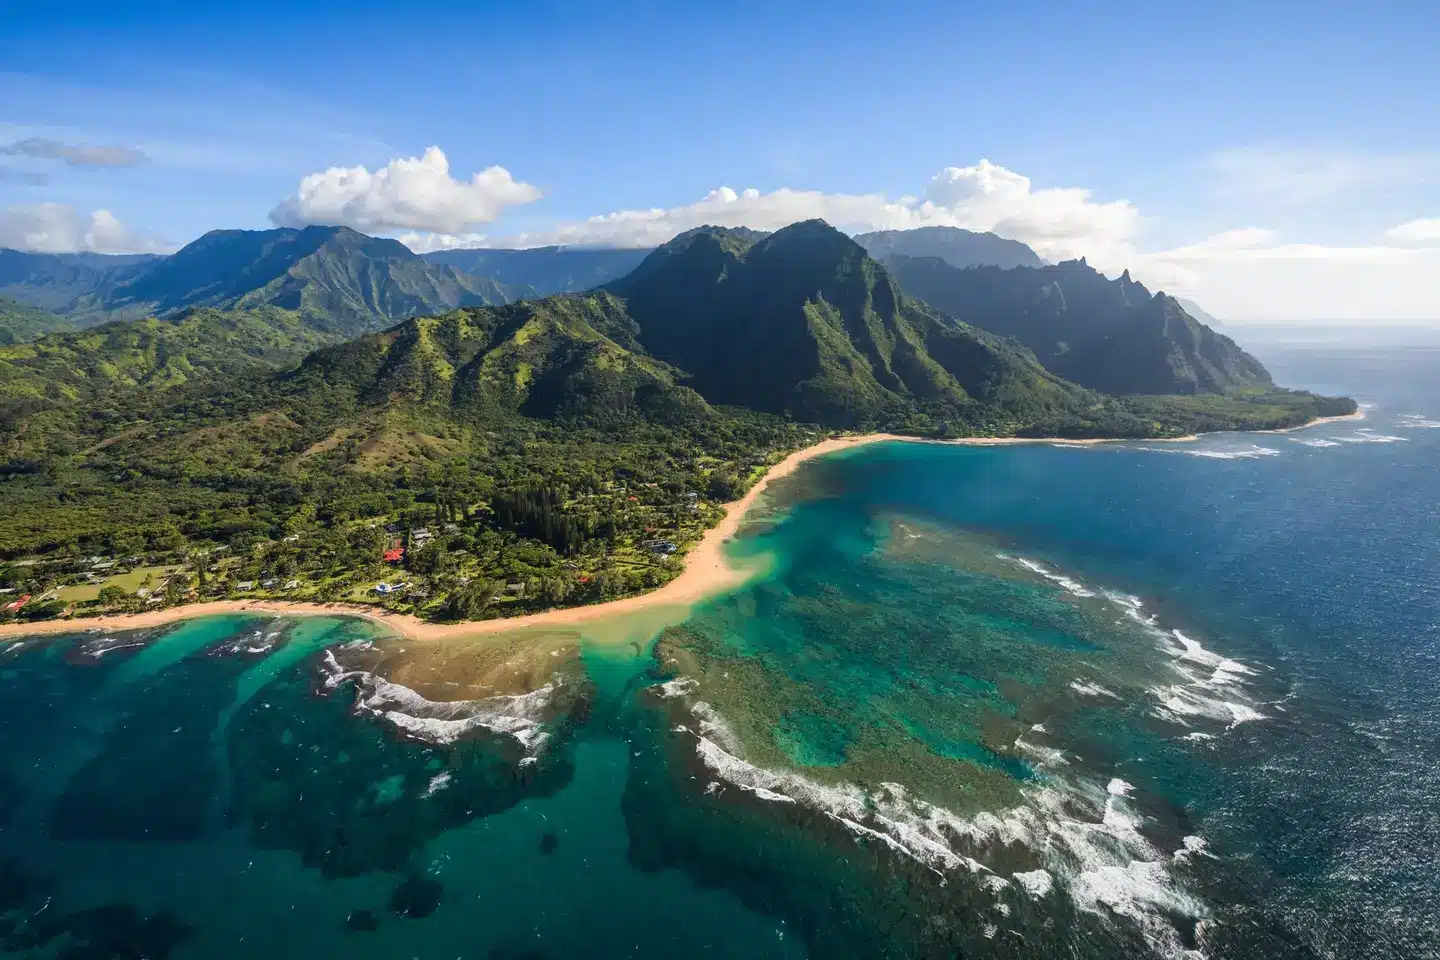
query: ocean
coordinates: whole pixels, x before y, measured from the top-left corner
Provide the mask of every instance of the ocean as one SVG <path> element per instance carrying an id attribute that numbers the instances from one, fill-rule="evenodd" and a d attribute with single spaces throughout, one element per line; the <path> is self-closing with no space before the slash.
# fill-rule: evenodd
<path id="1" fill-rule="evenodd" d="M 1290 342 L 1256 348 L 1281 383 L 1357 396 L 1367 417 L 1288 433 L 1215 435 L 1190 444 L 982 447 L 881 443 L 813 461 L 771 489 L 730 549 L 763 572 L 743 588 L 679 613 L 431 644 L 396 638 L 359 619 L 215 617 L 146 632 L 20 639 L 0 650 L 0 949 L 7 955 L 57 957 L 897 957 L 1440 957 L 1440 349 L 1366 348 Z"/>

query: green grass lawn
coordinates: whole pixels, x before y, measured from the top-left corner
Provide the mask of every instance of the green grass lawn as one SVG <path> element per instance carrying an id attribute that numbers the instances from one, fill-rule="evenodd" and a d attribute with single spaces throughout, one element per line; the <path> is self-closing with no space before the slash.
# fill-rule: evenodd
<path id="1" fill-rule="evenodd" d="M 101 589 L 107 586 L 117 586 L 129 593 L 137 592 L 148 574 L 156 586 L 168 575 L 180 569 L 180 565 L 166 565 L 137 568 L 127 573 L 119 574 L 99 583 L 74 585 L 60 588 L 58 592 L 58 599 L 67 603 L 82 603 L 96 600 Z"/>

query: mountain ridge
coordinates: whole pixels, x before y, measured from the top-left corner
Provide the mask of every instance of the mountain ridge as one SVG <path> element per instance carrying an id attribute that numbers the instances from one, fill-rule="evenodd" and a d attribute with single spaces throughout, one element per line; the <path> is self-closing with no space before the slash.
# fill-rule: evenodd
<path id="1" fill-rule="evenodd" d="M 1047 369 L 1079 384 L 1110 394 L 1157 394 L 1230 393 L 1241 390 L 1273 388 L 1273 380 L 1262 364 L 1232 341 L 1191 317 L 1174 297 L 1153 293 L 1126 272 L 1113 281 L 1091 268 L 1083 259 L 1035 268 L 956 267 L 938 258 L 895 257 L 889 263 L 903 289 L 945 312 L 997 334 L 1013 338 L 1028 347 Z"/>

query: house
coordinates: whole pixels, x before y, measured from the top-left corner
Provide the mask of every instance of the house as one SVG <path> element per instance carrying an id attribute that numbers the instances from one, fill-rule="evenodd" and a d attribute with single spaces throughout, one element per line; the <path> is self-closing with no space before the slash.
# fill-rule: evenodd
<path id="1" fill-rule="evenodd" d="M 284 584 L 282 589 L 288 591 L 296 589 L 300 586 L 300 581 L 293 579 L 288 581 Z"/>
<path id="2" fill-rule="evenodd" d="M 297 535 L 291 535 L 284 537 L 282 542 L 288 543 L 292 542 L 296 542 L 301 538 Z"/>
<path id="3" fill-rule="evenodd" d="M 522 598 L 525 594 L 525 584 L 522 582 L 506 583 L 506 592 L 513 593 Z"/>
<path id="4" fill-rule="evenodd" d="M 18 612 L 22 608 L 31 600 L 31 594 L 23 594 L 20 597 L 4 606 L 4 611 L 10 613 Z"/>
<path id="5" fill-rule="evenodd" d="M 386 551 L 383 555 L 383 561 L 391 563 L 400 561 L 404 556 L 404 549 L 401 547 L 396 547 Z"/>
<path id="6" fill-rule="evenodd" d="M 373 588 L 374 592 L 382 596 L 394 595 L 404 591 L 406 584 L 390 584 L 381 582 Z"/>
<path id="7" fill-rule="evenodd" d="M 254 581 L 249 580 L 245 581 L 242 581 L 235 584 L 235 589 L 242 592 L 254 590 L 256 585 Z"/>
<path id="8" fill-rule="evenodd" d="M 113 560 L 104 560 L 99 562 L 93 563 L 91 565 L 92 570 L 99 571 L 109 570 L 115 567 L 118 561 Z"/>
<path id="9" fill-rule="evenodd" d="M 668 540 L 659 539 L 655 540 L 649 540 L 641 542 L 641 547 L 657 554 L 672 554 L 678 551 L 678 545 Z"/>
<path id="10" fill-rule="evenodd" d="M 261 583 L 262 589 L 273 589 L 277 582 L 275 579 L 267 579 Z"/>

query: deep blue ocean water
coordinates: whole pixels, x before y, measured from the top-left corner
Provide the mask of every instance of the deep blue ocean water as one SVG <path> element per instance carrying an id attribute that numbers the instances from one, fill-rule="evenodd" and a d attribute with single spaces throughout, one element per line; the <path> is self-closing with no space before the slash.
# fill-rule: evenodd
<path id="1" fill-rule="evenodd" d="M 84 957 L 993 956 L 1440 957 L 1440 351 L 1277 347 L 1259 352 L 1281 382 L 1357 396 L 1368 417 L 1287 434 L 1210 436 L 1195 444 L 982 448 L 885 444 L 810 464 L 746 527 L 736 552 L 768 557 L 768 574 L 650 640 L 589 637 L 535 655 L 558 684 L 541 706 L 506 700 L 504 709 L 549 738 L 534 747 L 497 719 L 497 699 L 460 714 L 418 705 L 377 679 L 409 646 L 356 621 L 213 618 L 133 637 L 78 636 L 6 646 L 0 657 L 0 938 L 8 955 Z M 485 720 L 453 743 L 438 735 L 456 715 Z M 327 683 L 326 649 L 351 673 Z M 447 653 L 459 678 L 466 653 Z"/>

